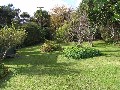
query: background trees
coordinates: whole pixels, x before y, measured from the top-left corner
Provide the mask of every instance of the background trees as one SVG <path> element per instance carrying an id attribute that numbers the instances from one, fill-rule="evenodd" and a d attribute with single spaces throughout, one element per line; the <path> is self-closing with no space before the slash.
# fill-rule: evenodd
<path id="1" fill-rule="evenodd" d="M 70 15 L 70 14 L 72 11 L 72 9 L 70 8 L 64 7 L 66 6 L 63 6 L 59 7 L 54 7 L 52 10 L 51 15 L 50 13 L 51 16 L 50 21 L 51 19 L 50 24 L 51 22 L 50 26 L 51 24 L 51 30 L 54 32 L 56 32 L 58 28 L 63 26 L 66 21 L 69 21 Z"/>
<path id="2" fill-rule="evenodd" d="M 24 12 L 20 15 L 21 19 L 21 23 L 25 23 L 29 21 L 30 19 L 30 15 L 26 12 Z"/>
<path id="3" fill-rule="evenodd" d="M 40 9 L 38 10 L 34 13 L 34 17 L 36 21 L 37 24 L 41 26 L 39 27 L 49 27 L 50 25 L 50 16 L 47 11 Z"/>
<path id="4" fill-rule="evenodd" d="M 13 23 L 15 27 L 15 28 L 22 29 L 26 29 L 26 32 L 28 35 L 25 41 L 24 42 L 25 46 L 38 44 L 45 41 L 46 39 L 49 40 L 68 41 L 77 41 L 81 45 L 83 41 L 89 41 L 92 47 L 92 43 L 93 39 L 98 39 L 102 37 L 102 39 L 109 42 L 112 41 L 119 42 L 120 38 L 120 5 L 120 1 L 115 0 L 115 1 L 110 0 L 108 1 L 103 0 L 105 1 L 94 0 L 94 3 L 93 0 L 83 0 L 80 4 L 76 10 L 74 10 L 65 6 L 58 7 L 54 7 L 50 13 L 46 11 L 41 8 L 35 11 L 34 16 L 31 17 L 27 12 L 24 12 L 20 14 L 20 9 L 15 9 L 12 4 L 10 4 L 6 6 L 1 6 L 0 9 L 0 20 L 1 18 L 0 26 L 1 28 L 8 24 L 9 28 Z"/>
<path id="5" fill-rule="evenodd" d="M 27 34 L 27 36 L 23 44 L 23 46 L 29 46 L 41 43 L 42 42 L 45 40 L 45 30 L 43 29 L 35 23 L 33 22 L 28 22 L 30 23 L 23 24 L 21 28 L 25 29 Z"/>
<path id="6" fill-rule="evenodd" d="M 119 28 L 120 24 L 120 8 L 119 4 L 120 6 L 120 1 L 116 0 L 112 1 L 114 0 L 104 0 L 102 1 L 94 0 L 94 3 L 93 0 L 89 0 L 88 7 L 89 5 L 89 11 L 88 13 L 89 19 L 91 23 L 91 25 L 95 25 L 96 23 L 96 25 L 101 31 L 102 36 L 104 40 L 110 42 L 110 41 L 114 42 L 112 41 L 118 42 L 120 39 L 120 31 L 119 33 L 120 27 Z"/>
<path id="7" fill-rule="evenodd" d="M 72 12 L 70 20 L 70 29 L 69 27 L 71 34 L 70 34 L 72 38 L 73 36 L 73 40 L 76 39 L 75 42 L 76 40 L 81 47 L 82 42 L 85 41 L 89 41 L 89 42 L 92 47 L 92 43 L 93 37 L 96 31 L 96 29 L 91 26 L 89 22 L 88 13 L 88 5 L 87 4 L 88 0 L 83 0 L 82 3 L 81 2 L 78 8 L 78 9 L 73 12 Z"/>
<path id="8" fill-rule="evenodd" d="M 17 13 L 18 13 L 16 9 L 15 10 L 12 4 L 8 4 L 7 6 L 3 5 L 5 6 L 0 6 L 0 28 L 4 27 L 5 25 L 9 25 L 8 26 L 12 25 L 12 22 L 13 18 L 17 17 Z"/>

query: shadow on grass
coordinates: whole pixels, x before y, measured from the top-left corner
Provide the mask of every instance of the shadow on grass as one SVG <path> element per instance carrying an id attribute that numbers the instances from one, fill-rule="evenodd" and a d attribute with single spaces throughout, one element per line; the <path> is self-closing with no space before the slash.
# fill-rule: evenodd
<path id="1" fill-rule="evenodd" d="M 28 52 L 24 51 L 26 52 L 22 52 L 18 55 L 20 56 L 18 56 L 13 59 L 14 58 L 8 59 L 7 58 L 4 62 L 8 65 L 29 65 L 27 64 L 33 65 L 48 64 L 52 64 L 57 63 L 57 58 L 59 54 L 60 56 L 60 53 L 59 52 L 47 53 L 42 53 L 39 51 L 34 51 L 30 52 L 32 51 Z"/>
<path id="2" fill-rule="evenodd" d="M 110 57 L 116 57 L 117 58 L 118 57 L 119 59 L 120 55 L 120 54 L 110 53 L 109 54 L 105 53 L 104 52 L 103 56 Z"/>
<path id="3" fill-rule="evenodd" d="M 39 66 L 35 66 L 35 65 L 28 67 L 20 67 L 15 69 L 17 69 L 17 73 L 23 75 L 27 75 L 31 76 L 36 75 L 41 75 L 39 76 L 43 75 L 56 76 L 66 75 L 77 74 L 81 73 L 80 72 L 80 69 L 79 71 L 74 69 L 69 68 L 68 66 L 71 66 L 69 65 L 73 63 L 67 63 L 69 64 L 63 63 L 57 63 L 55 64 L 51 64 L 50 66 L 50 64 L 43 66 L 45 67 Z"/>
<path id="4" fill-rule="evenodd" d="M 120 57 L 120 50 L 106 50 L 102 51 L 103 56 L 102 54 L 102 56 L 111 57 Z"/>
<path id="5" fill-rule="evenodd" d="M 17 65 L 14 69 L 15 69 L 16 73 L 24 75 L 47 75 L 45 74 L 50 75 L 56 76 L 63 75 L 68 75 L 78 73 L 76 74 L 80 73 L 80 70 L 77 70 L 69 68 L 69 66 L 71 66 L 75 64 L 72 62 L 63 62 L 59 63 L 57 62 L 58 58 L 58 56 L 62 54 L 63 53 L 58 52 L 46 53 L 42 53 L 39 51 L 31 51 L 30 49 L 26 51 L 23 51 L 21 52 L 19 57 L 17 57 L 14 59 L 7 59 L 5 60 L 5 64 L 12 66 Z M 9 67 L 12 68 L 14 67 Z"/>
<path id="6" fill-rule="evenodd" d="M 32 76 L 37 75 L 41 76 L 45 75 L 52 76 L 58 76 L 65 75 L 78 74 L 82 71 L 80 70 L 76 70 L 69 67 L 75 64 L 71 62 L 63 62 L 59 63 L 57 62 L 58 58 L 58 56 L 62 53 L 58 52 L 46 53 L 42 53 L 39 51 L 32 51 L 27 50 L 27 51 L 25 50 L 20 53 L 19 58 L 18 56 L 14 58 L 4 60 L 5 65 L 7 65 L 9 69 L 10 68 L 12 72 L 10 72 L 10 73 L 7 77 L 0 81 L 0 87 L 3 88 L 7 85 L 7 80 L 8 82 L 10 78 L 14 77 L 15 76 L 11 74 L 13 73 L 19 75 L 25 75 Z"/>
<path id="7" fill-rule="evenodd" d="M 120 52 L 120 50 L 106 50 L 102 52 L 114 52 L 112 53 L 116 52 Z"/>
<path id="8" fill-rule="evenodd" d="M 11 80 L 9 79 L 13 76 L 13 72 L 9 71 L 9 74 L 5 77 L 1 79 L 0 80 L 0 88 L 7 86 L 6 85 L 6 83 L 4 82 Z"/>
<path id="9" fill-rule="evenodd" d="M 98 42 L 100 43 L 95 43 L 94 42 L 93 47 L 97 47 L 100 48 L 98 47 L 102 48 L 111 47 L 111 44 L 110 44 L 103 42 Z"/>

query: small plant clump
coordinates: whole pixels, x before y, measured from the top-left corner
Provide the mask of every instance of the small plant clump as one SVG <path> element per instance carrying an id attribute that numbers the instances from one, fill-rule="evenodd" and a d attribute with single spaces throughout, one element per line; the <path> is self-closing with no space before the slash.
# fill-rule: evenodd
<path id="1" fill-rule="evenodd" d="M 93 57 L 102 55 L 102 54 L 99 50 L 91 48 L 84 48 L 74 47 L 70 47 L 65 49 L 64 50 L 63 52 L 65 57 L 76 59 L 81 59 Z"/>
<path id="2" fill-rule="evenodd" d="M 62 49 L 61 45 L 57 44 L 53 41 L 51 41 L 47 40 L 41 47 L 41 51 L 44 52 L 49 52 L 58 51 Z"/>

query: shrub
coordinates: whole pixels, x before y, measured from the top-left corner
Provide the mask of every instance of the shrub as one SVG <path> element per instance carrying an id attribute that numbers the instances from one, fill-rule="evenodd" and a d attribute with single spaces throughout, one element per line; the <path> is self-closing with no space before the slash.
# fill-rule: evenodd
<path id="1" fill-rule="evenodd" d="M 52 41 L 47 40 L 41 47 L 41 51 L 44 52 L 49 52 L 58 51 L 62 49 L 60 45 L 55 43 L 56 42 Z"/>
<path id="2" fill-rule="evenodd" d="M 74 47 L 71 47 L 64 49 L 63 53 L 64 51 L 64 56 L 69 58 L 78 59 L 91 58 L 89 57 L 100 56 L 101 54 L 101 52 L 99 50 L 91 48 L 84 48 Z"/>
<path id="3" fill-rule="evenodd" d="M 45 30 L 35 23 L 31 22 L 29 23 L 24 24 L 21 28 L 25 29 L 27 34 L 26 40 L 25 38 L 23 45 L 24 43 L 24 46 L 30 46 L 38 44 L 44 41 L 45 37 Z"/>
<path id="4" fill-rule="evenodd" d="M 2 63 L 2 61 L 6 56 L 7 52 L 9 52 L 9 50 L 13 47 L 14 47 L 19 44 L 21 44 L 24 40 L 26 36 L 25 30 L 21 29 L 15 29 L 15 27 L 13 27 L 13 26 L 9 28 L 8 26 L 5 27 L 0 30 L 0 78 L 2 78 L 7 75 L 8 68 L 7 70 Z"/>
<path id="5" fill-rule="evenodd" d="M 10 28 L 6 26 L 7 27 L 2 28 L 0 31 L 0 60 L 3 59 L 8 51 L 9 50 L 13 47 L 14 47 L 19 44 L 21 44 L 24 40 L 26 36 L 25 30 L 23 29 L 15 29 L 15 27 L 14 26 L 10 27 Z"/>
<path id="6" fill-rule="evenodd" d="M 70 25 L 65 22 L 65 24 L 57 29 L 56 32 L 56 38 L 57 42 L 64 42 L 69 41 L 69 35 L 68 34 Z"/>

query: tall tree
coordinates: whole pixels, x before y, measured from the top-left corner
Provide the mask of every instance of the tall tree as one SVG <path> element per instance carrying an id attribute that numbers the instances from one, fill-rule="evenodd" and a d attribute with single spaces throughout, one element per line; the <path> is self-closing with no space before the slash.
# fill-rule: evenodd
<path id="1" fill-rule="evenodd" d="M 55 30 L 62 26 L 63 24 L 64 26 L 64 21 L 69 21 L 70 17 L 70 13 L 72 12 L 72 9 L 68 8 L 65 6 L 56 6 L 58 7 L 54 7 L 52 10 L 51 15 L 51 26 L 53 30 Z"/>
<path id="2" fill-rule="evenodd" d="M 20 16 L 22 19 L 21 18 L 22 23 L 28 22 L 30 20 L 30 16 L 27 12 L 23 12 Z"/>
<path id="3" fill-rule="evenodd" d="M 16 17 L 12 20 L 12 24 L 16 27 L 14 28 L 18 28 L 21 24 L 20 14 L 21 10 L 19 9 L 15 9 L 15 13 L 16 11 L 15 16 Z"/>
<path id="4" fill-rule="evenodd" d="M 8 4 L 7 6 L 3 5 L 5 6 L 0 6 L 0 27 L 4 27 L 5 25 L 9 25 L 8 26 L 12 25 L 12 20 L 15 18 L 17 11 L 14 9 L 13 4 Z"/>
<path id="5" fill-rule="evenodd" d="M 48 12 L 44 10 L 42 10 L 41 8 L 35 12 L 34 15 L 36 21 L 40 26 L 41 27 L 49 27 L 50 25 L 50 16 Z"/>
<path id="6" fill-rule="evenodd" d="M 92 1 L 94 0 L 89 0 L 88 7 L 89 5 L 89 18 L 91 25 L 95 25 L 95 24 L 100 28 L 101 28 L 102 35 L 104 39 L 104 40 L 109 41 L 119 41 L 120 39 L 120 26 L 119 28 L 120 24 L 120 1 L 118 0 L 96 0 Z"/>
<path id="7" fill-rule="evenodd" d="M 83 0 L 82 3 L 81 2 L 78 8 L 75 12 L 73 12 L 71 19 L 71 24 L 72 28 L 71 26 L 72 35 L 71 33 L 72 37 L 77 36 L 75 37 L 79 40 L 77 40 L 80 46 L 81 46 L 83 41 L 85 40 L 89 41 L 89 42 L 92 47 L 92 43 L 93 37 L 95 33 L 95 29 L 90 25 L 88 17 L 88 5 L 87 4 L 88 0 Z"/>

